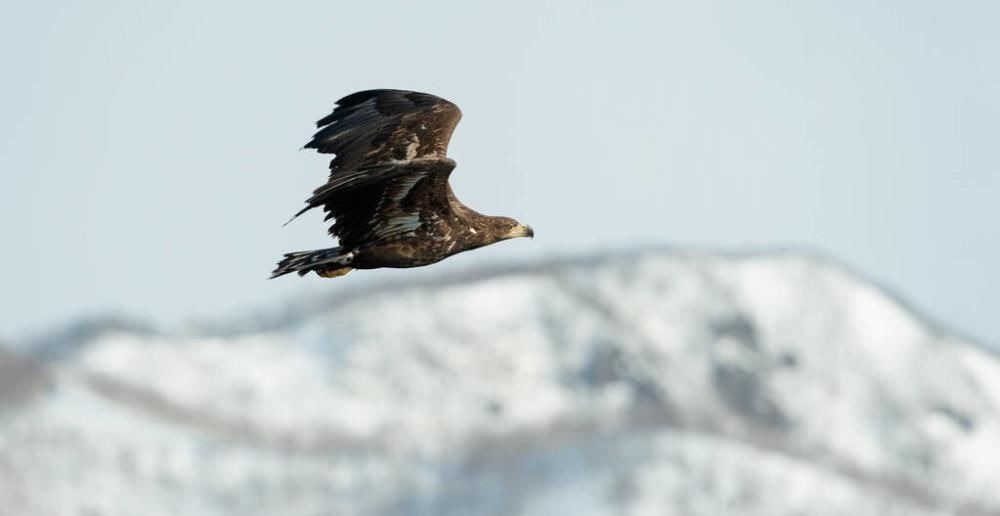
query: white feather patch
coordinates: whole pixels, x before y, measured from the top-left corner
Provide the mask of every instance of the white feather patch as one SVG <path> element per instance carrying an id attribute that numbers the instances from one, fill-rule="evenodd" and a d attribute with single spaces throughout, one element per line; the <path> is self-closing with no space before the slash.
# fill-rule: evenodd
<path id="1" fill-rule="evenodd" d="M 418 182 L 426 176 L 423 175 L 416 175 L 416 176 L 404 178 L 398 184 L 396 188 L 396 192 L 392 194 L 392 200 L 395 202 L 399 202 L 407 196 L 416 184 Z"/>
<path id="2" fill-rule="evenodd" d="M 384 222 L 375 232 L 378 236 L 383 237 L 410 232 L 414 232 L 423 225 L 418 214 L 409 214 L 401 216 L 395 217 Z"/>
<path id="3" fill-rule="evenodd" d="M 412 134 L 409 139 L 409 142 L 406 148 L 406 159 L 411 160 L 417 156 L 419 145 L 419 139 L 416 134 Z"/>

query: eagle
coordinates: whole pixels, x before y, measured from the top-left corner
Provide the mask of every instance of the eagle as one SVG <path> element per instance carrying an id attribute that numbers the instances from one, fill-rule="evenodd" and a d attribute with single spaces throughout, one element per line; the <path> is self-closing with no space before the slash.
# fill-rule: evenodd
<path id="1" fill-rule="evenodd" d="M 313 208 L 322 206 L 326 213 L 325 221 L 334 221 L 328 231 L 339 243 L 333 248 L 287 253 L 272 273 L 272 279 L 296 271 L 301 277 L 311 272 L 326 278 L 342 276 L 355 269 L 406 268 L 430 265 L 456 254 L 513 238 L 534 236 L 533 228 L 508 217 L 483 215 L 461 203 L 452 191 L 448 180 L 457 163 L 445 155 L 450 139 L 462 113 L 454 103 L 430 94 L 405 90 L 377 89 L 353 93 L 337 101 L 332 113 L 316 122 L 318 130 L 305 147 L 326 154 L 333 154 L 328 181 L 313 192 L 302 209 L 291 220 Z"/>

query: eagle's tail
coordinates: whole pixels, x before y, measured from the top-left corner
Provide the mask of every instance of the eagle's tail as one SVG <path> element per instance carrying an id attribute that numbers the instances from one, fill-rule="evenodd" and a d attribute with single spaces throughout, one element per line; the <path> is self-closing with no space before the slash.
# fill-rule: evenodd
<path id="1" fill-rule="evenodd" d="M 301 277 L 313 270 L 318 275 L 324 277 L 336 277 L 346 274 L 352 270 L 351 264 L 354 256 L 353 252 L 345 251 L 340 247 L 326 249 L 296 252 L 285 254 L 283 258 L 272 273 L 271 278 L 275 278 L 296 271 Z"/>

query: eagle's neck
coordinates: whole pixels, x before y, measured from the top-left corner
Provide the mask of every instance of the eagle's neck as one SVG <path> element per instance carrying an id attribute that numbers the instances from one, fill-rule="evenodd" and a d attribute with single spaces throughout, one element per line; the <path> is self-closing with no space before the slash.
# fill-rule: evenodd
<path id="1" fill-rule="evenodd" d="M 502 217 L 496 217 L 484 215 L 464 205 L 458 200 L 449 184 L 447 188 L 447 196 L 452 212 L 455 216 L 453 230 L 462 236 L 458 239 L 462 242 L 462 249 L 456 249 L 457 252 L 479 248 L 502 240 L 496 234 L 496 228 Z"/>
<path id="2" fill-rule="evenodd" d="M 447 184 L 447 198 L 450 208 L 456 219 L 467 225 L 471 225 L 475 221 L 484 218 L 485 216 L 466 206 L 458 200 L 449 184 Z"/>

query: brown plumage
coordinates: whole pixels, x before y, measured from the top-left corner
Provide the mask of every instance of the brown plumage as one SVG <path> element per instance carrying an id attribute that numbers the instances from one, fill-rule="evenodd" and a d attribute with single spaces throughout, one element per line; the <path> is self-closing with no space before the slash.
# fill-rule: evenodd
<path id="1" fill-rule="evenodd" d="M 330 177 L 326 184 L 316 189 L 297 216 L 317 206 L 322 206 L 333 223 L 328 232 L 339 240 L 336 248 L 287 253 L 272 274 L 272 278 L 293 272 L 303 275 L 312 271 L 323 277 L 336 277 L 356 269 L 416 267 L 431 264 L 458 253 L 515 237 L 533 237 L 533 229 L 510 218 L 485 216 L 463 205 L 452 192 L 448 179 L 457 164 L 446 156 L 449 140 L 462 115 L 459 108 L 447 100 L 425 93 L 384 89 L 358 92 L 340 99 L 332 113 L 317 122 L 319 130 L 305 147 L 335 155 L 330 164 Z"/>

